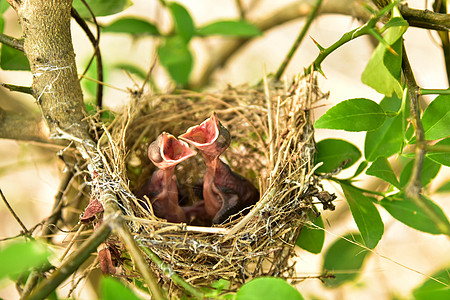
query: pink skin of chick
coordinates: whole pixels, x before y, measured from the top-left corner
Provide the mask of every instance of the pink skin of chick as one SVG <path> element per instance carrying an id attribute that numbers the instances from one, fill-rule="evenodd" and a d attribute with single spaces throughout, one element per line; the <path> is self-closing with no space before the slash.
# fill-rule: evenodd
<path id="1" fill-rule="evenodd" d="M 214 224 L 219 224 L 225 221 L 229 217 L 254 204 L 259 200 L 259 191 L 245 178 L 231 171 L 228 165 L 221 161 L 218 157 L 230 146 L 231 137 L 229 132 L 220 122 L 216 114 L 214 112 L 213 115 L 199 125 L 189 128 L 185 134 L 179 136 L 179 139 L 186 141 L 199 150 L 204 158 L 207 167 L 207 171 L 203 179 L 203 194 L 205 211 Z"/>
<path id="2" fill-rule="evenodd" d="M 165 219 L 170 222 L 186 222 L 186 216 L 179 204 L 178 188 L 176 178 L 174 174 L 175 166 L 185 160 L 197 154 L 195 150 L 191 149 L 185 142 L 176 139 L 173 135 L 164 132 L 149 146 L 148 155 L 153 164 L 159 169 L 153 173 L 149 183 L 144 186 L 138 194 L 147 195 L 151 201 L 154 213 L 157 217 Z"/>

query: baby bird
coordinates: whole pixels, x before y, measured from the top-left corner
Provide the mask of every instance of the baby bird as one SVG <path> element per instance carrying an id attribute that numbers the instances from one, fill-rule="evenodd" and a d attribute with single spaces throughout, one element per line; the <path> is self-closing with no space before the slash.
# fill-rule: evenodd
<path id="1" fill-rule="evenodd" d="M 182 209 L 179 205 L 179 193 L 176 178 L 174 174 L 175 166 L 179 163 L 195 155 L 196 151 L 192 150 L 185 142 L 177 140 L 173 135 L 163 132 L 149 147 L 148 152 L 148 156 L 155 166 L 160 168 L 153 173 L 150 181 L 139 191 L 138 195 L 147 195 L 151 201 L 154 213 L 158 217 L 163 218 L 170 222 L 186 222 L 186 217 Z"/>
<path id="2" fill-rule="evenodd" d="M 211 218 L 213 224 L 219 224 L 225 221 L 229 217 L 254 204 L 259 200 L 259 191 L 245 178 L 231 171 L 230 167 L 219 159 L 219 156 L 229 147 L 231 139 L 230 133 L 220 122 L 216 114 L 215 112 L 213 115 L 199 125 L 189 128 L 185 134 L 178 137 L 189 143 L 198 149 L 204 158 L 207 168 L 206 174 L 203 179 L 203 196 L 206 214 Z"/>

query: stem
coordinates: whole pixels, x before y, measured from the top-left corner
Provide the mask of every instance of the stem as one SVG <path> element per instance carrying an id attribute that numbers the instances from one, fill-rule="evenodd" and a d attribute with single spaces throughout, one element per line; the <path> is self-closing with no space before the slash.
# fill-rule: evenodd
<path id="1" fill-rule="evenodd" d="M 319 54 L 310 67 L 305 70 L 305 74 L 309 74 L 314 71 L 318 71 L 323 75 L 321 64 L 327 56 L 340 47 L 350 41 L 364 35 L 369 34 L 373 34 L 376 27 L 377 22 L 391 9 L 400 1 L 395 1 L 386 6 L 382 9 L 374 16 L 369 19 L 367 23 L 351 31 L 346 33 L 336 42 L 327 48 L 323 48 L 319 46 L 320 50 Z"/>
<path id="2" fill-rule="evenodd" d="M 419 92 L 419 88 L 415 80 L 407 55 L 404 44 L 403 46 L 402 61 L 402 67 L 403 73 L 408 89 L 410 100 L 410 111 L 411 121 L 414 127 L 416 139 L 415 158 L 410 179 L 409 180 L 405 187 L 405 195 L 413 201 L 435 224 L 439 231 L 450 236 L 450 224 L 445 217 L 443 217 L 432 208 L 421 196 L 421 188 L 422 188 L 420 180 L 424 159 L 426 152 L 425 146 L 426 146 L 425 136 L 420 117 L 420 108 L 418 96 Z"/>
<path id="3" fill-rule="evenodd" d="M 438 31 L 438 34 L 441 40 L 442 44 L 441 46 L 443 53 L 445 64 L 447 76 L 447 81 L 449 85 L 450 83 L 450 42 L 449 33 L 446 31 Z M 435 12 L 446 14 L 447 12 L 447 0 L 443 0 L 439 1 L 435 1 L 433 5 L 433 8 Z"/>
<path id="4" fill-rule="evenodd" d="M 0 33 L 0 43 L 7 45 L 13 48 L 22 52 L 24 52 L 24 48 L 23 41 L 20 40 L 9 36 L 2 33 Z"/>
<path id="5" fill-rule="evenodd" d="M 38 286 L 30 295 L 22 295 L 22 299 L 33 300 L 44 299 L 60 285 L 65 280 L 83 264 L 102 242 L 104 242 L 111 232 L 111 228 L 109 222 L 104 222 L 99 229 L 94 232 L 80 247 L 76 252 L 72 253 L 60 267 L 49 277 L 43 281 Z"/>
<path id="6" fill-rule="evenodd" d="M 145 260 L 145 259 L 140 251 L 138 246 L 136 242 L 127 228 L 125 223 L 121 220 L 115 231 L 122 241 L 129 252 L 133 260 L 136 267 L 138 268 L 147 284 L 149 289 L 152 294 L 152 299 L 161 300 L 165 299 L 159 286 L 157 281 L 149 269 L 148 265 Z"/>
<path id="7" fill-rule="evenodd" d="M 434 94 L 443 95 L 449 95 L 450 93 L 450 89 L 427 89 L 419 88 L 419 94 L 422 95 L 430 95 Z"/>
<path id="8" fill-rule="evenodd" d="M 0 194 L 3 201 L 7 207 L 10 212 L 22 228 L 25 234 L 26 235 L 28 236 L 29 235 L 29 231 L 28 230 L 24 224 L 12 208 L 4 195 L 1 189 L 0 190 Z"/>
<path id="9" fill-rule="evenodd" d="M 168 276 L 174 283 L 180 286 L 189 293 L 193 296 L 198 299 L 204 299 L 204 294 L 199 290 L 185 281 L 184 279 L 177 274 L 165 263 L 150 249 L 141 244 L 140 247 L 145 253 L 158 267 L 158 268 L 164 272 L 164 275 Z"/>
<path id="10" fill-rule="evenodd" d="M 285 71 L 289 63 L 293 57 L 295 53 L 299 47 L 310 27 L 313 21 L 316 17 L 319 9 L 321 7 L 322 1 L 323 0 L 316 0 L 316 1 L 312 9 L 309 14 L 303 27 L 294 43 L 290 49 L 284 60 L 278 69 L 275 75 L 274 74 L 274 79 L 278 81 L 281 77 L 282 75 Z"/>

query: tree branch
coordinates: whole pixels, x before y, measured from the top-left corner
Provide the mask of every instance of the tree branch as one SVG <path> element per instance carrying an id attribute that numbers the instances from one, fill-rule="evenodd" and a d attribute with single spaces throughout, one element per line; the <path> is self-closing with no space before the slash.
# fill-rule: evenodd
<path id="1" fill-rule="evenodd" d="M 438 213 L 422 198 L 421 193 L 422 186 L 420 181 L 423 165 L 424 158 L 426 154 L 426 144 L 424 130 L 420 118 L 419 89 L 414 77 L 404 45 L 403 44 L 402 63 L 402 70 L 407 85 L 409 98 L 410 98 L 410 109 L 411 121 L 414 127 L 416 140 L 415 155 L 411 176 L 405 187 L 405 195 L 413 201 L 435 224 L 439 231 L 450 236 L 450 225 L 444 216 L 444 218 Z"/>
<path id="2" fill-rule="evenodd" d="M 399 10 L 403 17 L 409 24 L 411 26 L 427 29 L 439 30 L 446 31 L 450 31 L 450 15 L 446 14 L 438 13 L 428 10 L 422 10 L 410 8 L 405 5 L 399 5 Z"/>
<path id="3" fill-rule="evenodd" d="M 20 40 L 13 37 L 11 37 L 2 33 L 0 33 L 0 43 L 7 45 L 13 48 L 22 52 L 24 52 L 24 50 L 23 41 Z"/>
<path id="4" fill-rule="evenodd" d="M 4 110 L 0 108 L 0 138 L 17 140 L 18 141 L 47 143 L 46 144 L 52 143 L 49 139 L 49 134 L 48 129 L 45 123 L 42 119 L 35 116 L 25 115 Z"/>
<path id="5" fill-rule="evenodd" d="M 276 27 L 299 18 L 306 17 L 314 7 L 315 0 L 305 0 L 292 3 L 275 12 L 269 16 L 265 16 L 258 20 L 253 22 L 262 32 L 266 32 Z M 192 82 L 191 87 L 202 87 L 208 84 L 211 80 L 214 72 L 226 64 L 228 60 L 248 43 L 252 38 L 246 38 L 244 39 L 235 39 L 226 41 L 220 48 L 220 51 L 211 56 L 210 61 L 206 69 L 198 80 Z M 370 12 L 361 5 L 359 0 L 343 0 L 339 1 L 325 1 L 319 10 L 318 15 L 333 14 L 339 14 L 352 16 L 365 21 L 370 18 Z"/>

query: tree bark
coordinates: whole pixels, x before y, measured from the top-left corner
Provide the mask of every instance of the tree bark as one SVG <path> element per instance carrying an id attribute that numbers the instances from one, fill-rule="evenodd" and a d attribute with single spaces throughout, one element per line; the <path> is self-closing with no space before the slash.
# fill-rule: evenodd
<path id="1" fill-rule="evenodd" d="M 86 115 L 81 88 L 78 78 L 70 27 L 72 0 L 39 0 L 17 1 L 9 0 L 10 4 L 16 9 L 24 33 L 24 51 L 29 61 L 33 78 L 32 91 L 50 131 L 51 137 L 58 138 L 58 128 L 81 139 L 89 139 L 88 130 L 88 123 L 85 119 Z"/>

